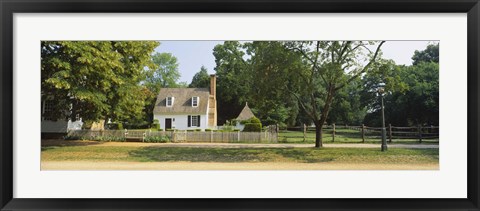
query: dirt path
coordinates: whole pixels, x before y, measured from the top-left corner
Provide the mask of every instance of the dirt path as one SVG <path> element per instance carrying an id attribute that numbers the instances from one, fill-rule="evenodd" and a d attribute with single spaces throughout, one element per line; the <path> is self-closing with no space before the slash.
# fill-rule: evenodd
<path id="1" fill-rule="evenodd" d="M 78 146 L 87 145 L 103 147 L 114 146 L 144 147 L 183 147 L 206 148 L 309 148 L 314 147 L 314 144 L 250 144 L 228 143 L 154 143 L 132 142 L 109 142 L 87 141 L 75 141 L 53 140 L 42 140 L 42 146 Z M 324 144 L 323 147 L 334 148 L 380 148 L 380 144 L 363 144 L 359 143 L 357 144 Z M 411 148 L 416 149 L 439 148 L 439 144 L 389 144 L 388 147 L 391 148 Z"/>
<path id="2" fill-rule="evenodd" d="M 208 162 L 95 162 L 73 161 L 45 161 L 41 163 L 41 170 L 439 170 L 439 164 L 374 164 L 370 163 L 360 164 L 338 163 L 274 163 L 270 162 L 252 163 L 230 163 Z"/>

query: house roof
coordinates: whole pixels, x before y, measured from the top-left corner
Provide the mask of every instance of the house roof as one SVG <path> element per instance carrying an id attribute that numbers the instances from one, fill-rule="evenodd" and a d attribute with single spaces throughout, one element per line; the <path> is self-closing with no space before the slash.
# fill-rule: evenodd
<path id="1" fill-rule="evenodd" d="M 210 93 L 208 88 L 162 88 L 157 96 L 157 99 L 153 113 L 156 114 L 206 114 L 208 107 L 208 102 Z M 166 97 L 174 97 L 174 101 L 172 107 L 166 107 Z M 199 103 L 197 107 L 192 107 L 192 97 L 195 96 L 199 97 Z"/>
<path id="2" fill-rule="evenodd" d="M 236 119 L 237 120 L 244 121 L 242 120 L 247 120 L 253 117 L 255 117 L 255 116 L 251 110 L 248 106 L 247 102 L 245 106 L 242 110 Z"/>

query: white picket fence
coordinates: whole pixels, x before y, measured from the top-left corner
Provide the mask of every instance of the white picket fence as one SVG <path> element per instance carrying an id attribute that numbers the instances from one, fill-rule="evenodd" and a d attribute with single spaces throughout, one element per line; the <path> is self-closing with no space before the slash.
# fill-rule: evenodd
<path id="1" fill-rule="evenodd" d="M 82 130 L 73 130 L 68 132 L 68 136 L 73 137 L 77 137 L 83 139 L 87 139 L 91 137 L 96 137 L 101 136 L 123 138 L 127 140 L 139 140 L 144 141 L 146 137 L 164 136 L 168 136 L 172 142 L 194 142 L 217 143 L 276 143 L 278 140 L 278 133 L 270 131 L 258 132 L 239 132 L 241 131 L 229 132 L 203 131 L 162 131 L 140 130 L 106 130 L 102 131 Z"/>

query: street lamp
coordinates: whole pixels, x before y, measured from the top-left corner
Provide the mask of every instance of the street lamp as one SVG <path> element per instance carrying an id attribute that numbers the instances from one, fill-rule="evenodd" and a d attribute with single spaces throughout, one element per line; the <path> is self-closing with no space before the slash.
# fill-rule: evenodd
<path id="1" fill-rule="evenodd" d="M 384 99 L 383 95 L 385 91 L 384 88 L 385 84 L 383 83 L 381 83 L 379 88 L 378 91 L 379 95 L 381 99 L 381 104 L 382 122 L 382 132 L 381 139 L 382 137 L 381 151 L 387 151 L 386 136 L 385 120 L 384 111 L 384 104 L 383 99 Z"/>

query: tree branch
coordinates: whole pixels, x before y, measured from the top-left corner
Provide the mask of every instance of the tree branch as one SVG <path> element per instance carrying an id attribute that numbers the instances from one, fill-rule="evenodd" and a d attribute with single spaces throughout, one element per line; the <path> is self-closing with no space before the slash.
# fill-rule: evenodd
<path id="1" fill-rule="evenodd" d="M 294 92 L 292 91 L 287 87 L 286 86 L 286 90 L 289 92 L 296 98 L 300 105 L 307 115 L 315 121 L 317 121 L 318 118 L 310 112 L 307 109 L 305 105 L 302 101 L 300 97 Z"/>
<path id="2" fill-rule="evenodd" d="M 381 47 L 385 42 L 386 41 L 382 41 L 377 47 L 377 48 L 374 55 L 367 65 L 365 65 L 363 69 L 356 74 L 354 75 L 349 79 L 348 79 L 346 83 L 344 83 L 338 87 L 335 88 L 335 90 L 338 90 L 345 86 L 347 84 L 348 84 L 355 79 L 368 70 L 369 67 L 375 62 L 376 58 L 377 57 Z"/>

